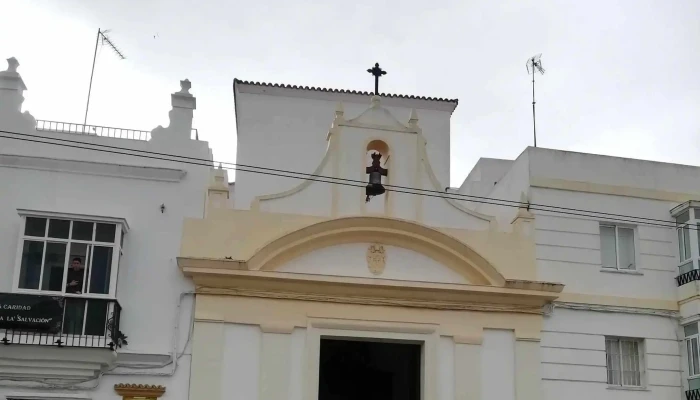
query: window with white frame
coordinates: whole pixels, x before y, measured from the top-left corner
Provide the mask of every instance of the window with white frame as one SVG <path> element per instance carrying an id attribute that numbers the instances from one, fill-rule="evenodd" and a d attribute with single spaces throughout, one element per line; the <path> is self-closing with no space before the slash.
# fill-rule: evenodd
<path id="1" fill-rule="evenodd" d="M 607 384 L 615 386 L 638 387 L 642 387 L 642 369 L 643 365 L 642 358 L 642 341 L 638 339 L 611 337 L 606 337 L 605 341 L 607 374 Z"/>
<path id="2" fill-rule="evenodd" d="M 686 273 L 693 269 L 690 224 L 689 225 L 690 217 L 690 208 L 676 217 L 676 222 L 679 251 L 679 270 L 680 274 Z"/>
<path id="3" fill-rule="evenodd" d="M 17 292 L 66 296 L 63 332 L 84 335 L 104 333 L 104 326 L 110 306 L 109 299 L 114 299 L 116 294 L 116 280 L 125 230 L 122 222 L 109 220 L 95 220 L 58 216 L 46 216 L 39 214 L 22 215 L 21 228 L 14 287 Z"/>
<path id="4" fill-rule="evenodd" d="M 614 225 L 600 225 L 600 236 L 601 256 L 602 266 L 605 268 L 611 268 L 621 270 L 636 270 L 636 260 L 634 232 L 634 228 Z"/>
<path id="5" fill-rule="evenodd" d="M 683 327 L 684 329 L 688 361 L 688 373 L 689 377 L 695 377 L 700 375 L 700 348 L 698 326 L 696 322 Z"/>

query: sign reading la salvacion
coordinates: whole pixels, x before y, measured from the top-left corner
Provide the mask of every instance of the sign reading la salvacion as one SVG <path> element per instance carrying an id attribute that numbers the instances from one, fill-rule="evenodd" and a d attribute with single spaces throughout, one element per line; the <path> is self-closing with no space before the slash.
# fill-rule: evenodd
<path id="1" fill-rule="evenodd" d="M 54 333 L 60 333 L 62 326 L 62 322 L 64 311 L 64 300 L 62 297 L 29 295 L 21 294 L 0 293 L 0 329 L 8 329 Z"/>

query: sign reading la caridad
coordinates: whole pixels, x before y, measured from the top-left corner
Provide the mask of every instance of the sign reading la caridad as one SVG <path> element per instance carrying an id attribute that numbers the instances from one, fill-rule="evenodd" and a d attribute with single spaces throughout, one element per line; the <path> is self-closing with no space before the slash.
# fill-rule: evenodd
<path id="1" fill-rule="evenodd" d="M 62 297 L 48 296 L 39 296 L 22 294 L 0 293 L 0 329 L 8 329 L 54 333 L 59 333 L 61 330 L 64 311 L 64 300 Z"/>

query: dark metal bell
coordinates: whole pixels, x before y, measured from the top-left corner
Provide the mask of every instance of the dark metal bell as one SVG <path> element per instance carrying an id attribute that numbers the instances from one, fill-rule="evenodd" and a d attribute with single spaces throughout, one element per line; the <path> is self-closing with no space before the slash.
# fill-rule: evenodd
<path id="1" fill-rule="evenodd" d="M 381 183 L 381 178 L 382 174 L 378 171 L 372 171 L 369 175 L 369 183 L 366 187 L 366 196 L 376 196 L 385 193 L 385 189 Z"/>

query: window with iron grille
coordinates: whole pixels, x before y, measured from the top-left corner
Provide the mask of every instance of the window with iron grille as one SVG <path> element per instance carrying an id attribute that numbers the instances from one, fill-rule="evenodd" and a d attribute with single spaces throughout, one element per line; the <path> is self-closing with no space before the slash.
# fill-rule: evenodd
<path id="1" fill-rule="evenodd" d="M 607 383 L 612 386 L 635 387 L 641 387 L 643 384 L 642 380 L 643 374 L 642 349 L 642 341 L 637 339 L 610 337 L 606 337 L 605 341 L 606 347 Z"/>

